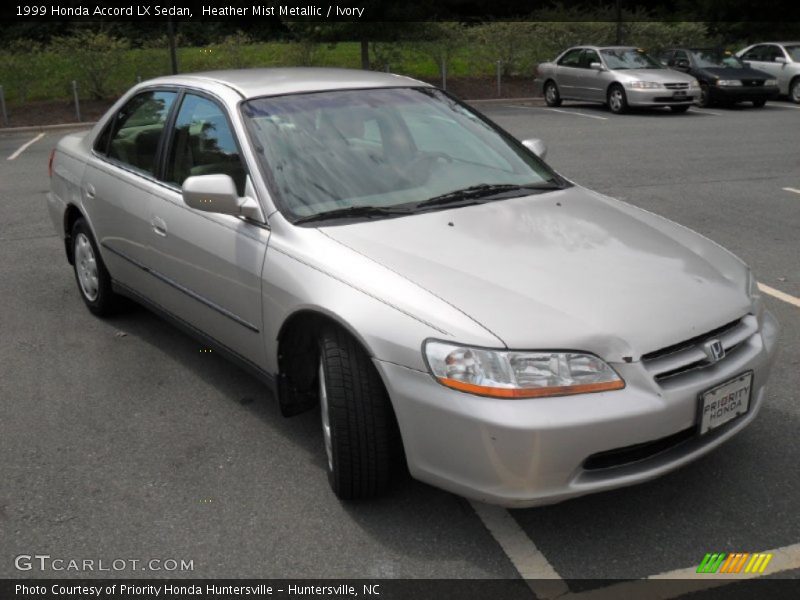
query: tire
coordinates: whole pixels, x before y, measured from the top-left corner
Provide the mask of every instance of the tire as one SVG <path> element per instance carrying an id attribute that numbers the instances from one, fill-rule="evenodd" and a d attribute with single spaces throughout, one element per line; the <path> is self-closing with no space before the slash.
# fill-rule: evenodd
<path id="1" fill-rule="evenodd" d="M 793 79 L 790 83 L 789 90 L 789 99 L 795 103 L 800 104 L 800 76 Z"/>
<path id="2" fill-rule="evenodd" d="M 71 233 L 73 268 L 80 295 L 89 310 L 94 314 L 102 317 L 111 315 L 119 308 L 121 298 L 112 291 L 111 279 L 99 253 L 95 239 L 84 219 L 80 218 L 75 221 Z"/>
<path id="3" fill-rule="evenodd" d="M 364 349 L 344 330 L 329 326 L 321 333 L 319 364 L 317 372 L 322 426 L 325 445 L 328 480 L 335 494 L 343 500 L 355 500 L 375 497 L 386 493 L 402 458 L 402 446 L 398 429 L 387 393 L 378 373 Z"/>
<path id="4" fill-rule="evenodd" d="M 767 101 L 766 99 L 757 99 L 759 100 L 754 100 L 752 101 L 753 107 L 758 108 L 762 108 L 766 105 Z"/>
<path id="5" fill-rule="evenodd" d="M 702 83 L 700 85 L 700 97 L 698 103 L 699 106 L 703 108 L 708 108 L 712 106 L 713 102 L 710 95 L 710 89 L 708 84 Z"/>
<path id="6" fill-rule="evenodd" d="M 607 93 L 607 104 L 611 112 L 615 114 L 623 114 L 628 111 L 628 105 L 625 92 L 622 86 L 618 84 L 610 86 Z"/>
<path id="7" fill-rule="evenodd" d="M 562 102 L 558 88 L 555 82 L 549 79 L 544 86 L 544 96 L 546 104 L 551 107 L 556 107 L 561 106 Z"/>
<path id="8" fill-rule="evenodd" d="M 688 105 L 676 105 L 670 106 L 670 110 L 674 113 L 678 114 L 685 113 L 689 110 L 690 106 L 690 105 L 686 104 Z"/>

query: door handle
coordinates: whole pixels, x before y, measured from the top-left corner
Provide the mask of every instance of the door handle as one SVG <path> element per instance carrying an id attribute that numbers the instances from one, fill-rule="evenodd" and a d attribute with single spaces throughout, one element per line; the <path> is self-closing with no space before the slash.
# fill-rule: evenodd
<path id="1" fill-rule="evenodd" d="M 166 238 L 167 232 L 167 226 L 164 220 L 159 217 L 155 216 L 151 219 L 151 224 L 156 234 Z"/>
<path id="2" fill-rule="evenodd" d="M 93 199 L 95 198 L 96 192 L 95 187 L 91 184 L 87 184 L 85 187 L 85 196 L 89 199 Z"/>

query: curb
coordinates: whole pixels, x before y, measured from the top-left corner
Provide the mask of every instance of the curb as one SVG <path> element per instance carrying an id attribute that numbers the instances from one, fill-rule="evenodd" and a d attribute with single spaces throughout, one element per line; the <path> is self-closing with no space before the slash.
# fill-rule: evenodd
<path id="1" fill-rule="evenodd" d="M 87 129 L 93 127 L 96 122 L 79 122 L 77 123 L 67 123 L 48 125 L 22 126 L 20 127 L 0 127 L 0 135 L 31 132 L 50 131 L 65 129 Z M 477 99 L 462 99 L 467 104 L 487 104 L 517 102 L 527 102 L 544 103 L 543 98 L 539 97 L 520 97 L 518 98 L 499 98 Z"/>
<path id="2" fill-rule="evenodd" d="M 88 129 L 94 126 L 96 122 L 81 122 L 77 123 L 69 123 L 49 125 L 28 126 L 4 128 L 0 128 L 0 135 L 8 134 L 32 132 L 57 130 L 66 129 Z"/>
<path id="3" fill-rule="evenodd" d="M 463 102 L 467 104 L 490 103 L 498 103 L 521 102 L 534 102 L 543 104 L 545 100 L 541 97 L 517 97 L 515 98 L 501 98 L 479 99 L 462 99 Z"/>

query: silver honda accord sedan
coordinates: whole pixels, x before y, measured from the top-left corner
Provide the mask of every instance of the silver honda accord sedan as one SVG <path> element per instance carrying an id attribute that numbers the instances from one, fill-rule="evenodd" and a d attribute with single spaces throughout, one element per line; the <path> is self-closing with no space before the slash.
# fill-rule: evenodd
<path id="1" fill-rule="evenodd" d="M 703 456 L 750 424 L 763 404 L 778 331 L 747 265 L 717 244 L 666 219 L 572 183 L 543 162 L 539 140 L 519 141 L 478 113 L 435 87 L 405 77 L 371 72 L 324 69 L 259 69 L 188 74 L 145 81 L 127 92 L 89 132 L 64 136 L 51 156 L 50 214 L 74 269 L 82 301 L 99 317 L 120 309 L 120 295 L 141 302 L 266 381 L 286 416 L 319 409 L 329 483 L 343 500 L 382 494 L 407 470 L 418 479 L 468 497 L 509 506 L 532 506 L 648 480 Z"/>
<path id="2" fill-rule="evenodd" d="M 567 49 L 553 61 L 540 64 L 537 68 L 534 84 L 541 92 L 548 106 L 559 106 L 563 100 L 577 100 L 605 103 L 613 113 L 624 113 L 631 107 L 668 107 L 674 112 L 685 113 L 700 96 L 700 88 L 696 79 L 687 74 L 668 69 L 641 49 L 633 47 L 612 47 L 580 46 Z"/>

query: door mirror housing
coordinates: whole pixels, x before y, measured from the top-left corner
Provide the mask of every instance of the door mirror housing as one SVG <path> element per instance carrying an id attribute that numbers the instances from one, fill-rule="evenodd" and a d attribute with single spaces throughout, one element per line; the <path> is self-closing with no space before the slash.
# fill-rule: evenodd
<path id="1" fill-rule="evenodd" d="M 674 67 L 681 70 L 687 70 L 690 68 L 690 64 L 688 60 L 686 59 L 679 59 L 674 62 Z"/>
<path id="2" fill-rule="evenodd" d="M 782 64 L 786 64 L 788 62 L 786 58 L 781 56 L 779 56 L 774 58 L 773 62 Z"/>
<path id="3" fill-rule="evenodd" d="M 263 222 L 262 214 L 257 202 L 251 196 L 239 197 L 234 180 L 227 174 L 209 174 L 187 177 L 182 186 L 182 197 L 187 206 L 201 211 L 224 214 L 240 217 L 244 217 Z"/>
<path id="4" fill-rule="evenodd" d="M 542 140 L 537 138 L 527 139 L 522 141 L 522 144 L 531 151 L 539 158 L 544 159 L 547 153 L 547 149 L 545 144 Z"/>
<path id="5" fill-rule="evenodd" d="M 589 66 L 591 70 L 592 69 L 598 71 L 604 71 L 605 69 L 602 64 L 603 63 L 597 62 L 591 62 Z"/>

